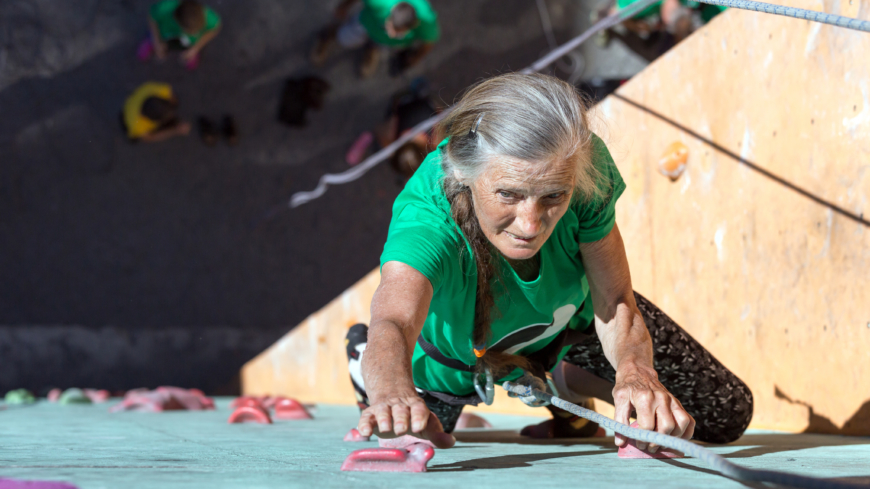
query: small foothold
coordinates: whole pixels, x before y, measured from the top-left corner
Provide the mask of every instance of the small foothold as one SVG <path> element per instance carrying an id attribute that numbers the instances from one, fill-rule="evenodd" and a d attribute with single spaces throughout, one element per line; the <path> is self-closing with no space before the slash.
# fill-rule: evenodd
<path id="1" fill-rule="evenodd" d="M 681 142 L 678 141 L 671 144 L 664 152 L 658 163 L 659 171 L 662 175 L 666 176 L 672 181 L 676 181 L 682 174 L 685 170 L 689 152 L 687 146 Z"/>
<path id="2" fill-rule="evenodd" d="M 214 401 L 206 396 L 199 389 L 184 389 L 176 387 L 162 386 L 152 391 L 145 389 L 135 389 L 127 392 L 122 402 L 110 408 L 110 412 L 127 411 L 142 411 L 159 412 L 173 410 L 214 410 Z"/>
<path id="3" fill-rule="evenodd" d="M 80 389 L 76 388 L 69 388 L 62 393 L 58 400 L 59 404 L 63 405 L 78 404 L 92 404 L 93 401 Z"/>
<path id="4" fill-rule="evenodd" d="M 63 391 L 61 389 L 57 388 L 53 388 L 48 392 L 47 396 L 47 400 L 50 402 L 58 402 L 59 399 Z"/>
<path id="5" fill-rule="evenodd" d="M 5 398 L 5 402 L 10 405 L 14 405 L 31 404 L 35 402 L 35 398 L 33 394 L 26 389 L 16 389 L 10 391 L 6 393 Z"/>
<path id="6" fill-rule="evenodd" d="M 262 407 L 248 406 L 241 406 L 234 411 L 228 419 L 228 423 L 233 424 L 239 423 L 254 422 L 264 424 L 272 424 L 271 418 L 266 410 Z"/>
<path id="7" fill-rule="evenodd" d="M 637 448 L 636 441 L 632 439 L 628 439 L 626 444 L 618 448 L 618 457 L 626 459 L 659 459 L 686 458 L 683 454 L 677 451 L 663 447 L 661 447 L 654 453 L 650 453 L 644 450 Z M 630 426 L 635 428 L 639 427 L 637 422 L 634 422 Z"/>
<path id="8" fill-rule="evenodd" d="M 84 389 L 84 394 L 94 403 L 101 403 L 106 402 L 110 398 L 110 394 L 108 390 Z"/>
<path id="9" fill-rule="evenodd" d="M 295 399 L 287 398 L 279 398 L 275 404 L 275 417 L 278 419 L 287 420 L 291 420 L 314 419 L 304 406 Z"/>
<path id="10" fill-rule="evenodd" d="M 49 481 L 21 480 L 11 479 L 0 479 L 0 489 L 78 489 L 77 486 L 65 482 Z"/>
<path id="11" fill-rule="evenodd" d="M 435 451 L 432 447 L 421 444 L 410 445 L 407 449 L 401 448 L 372 448 L 357 450 L 351 453 L 340 467 L 342 471 L 403 472 L 426 472 L 428 461 L 434 457 Z"/>
<path id="12" fill-rule="evenodd" d="M 400 448 L 404 449 L 416 445 L 426 445 L 435 448 L 434 444 L 430 441 L 410 435 L 405 435 L 394 438 L 379 438 L 378 440 L 380 448 Z"/>
<path id="13" fill-rule="evenodd" d="M 357 428 L 352 428 L 344 437 L 343 441 L 348 442 L 365 442 L 370 441 L 370 436 L 362 436 L 359 432 Z"/>

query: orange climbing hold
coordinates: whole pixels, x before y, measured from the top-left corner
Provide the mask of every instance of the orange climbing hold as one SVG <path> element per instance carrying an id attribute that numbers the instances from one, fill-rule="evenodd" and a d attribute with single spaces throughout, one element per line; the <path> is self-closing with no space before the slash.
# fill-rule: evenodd
<path id="1" fill-rule="evenodd" d="M 676 181 L 682 174 L 685 170 L 689 152 L 687 146 L 681 142 L 676 141 L 667 148 L 658 163 L 659 171 L 663 175 L 668 177 L 672 181 Z"/>

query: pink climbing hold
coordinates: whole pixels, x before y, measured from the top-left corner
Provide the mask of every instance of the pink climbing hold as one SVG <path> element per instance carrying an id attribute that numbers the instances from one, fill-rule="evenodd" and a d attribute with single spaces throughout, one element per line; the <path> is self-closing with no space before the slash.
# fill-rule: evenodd
<path id="1" fill-rule="evenodd" d="M 265 424 L 272 424 L 271 418 L 268 412 L 263 408 L 259 406 L 240 406 L 231 415 L 227 422 L 231 424 L 251 422 Z"/>
<path id="2" fill-rule="evenodd" d="M 63 391 L 61 389 L 57 388 L 53 388 L 48 392 L 47 396 L 47 400 L 50 402 L 58 402 L 59 399 Z"/>
<path id="3" fill-rule="evenodd" d="M 101 403 L 106 402 L 110 398 L 110 394 L 108 390 L 87 389 L 83 389 L 84 394 L 90 399 L 92 403 Z"/>
<path id="4" fill-rule="evenodd" d="M 49 481 L 19 480 L 9 479 L 0 479 L 0 489 L 78 489 L 77 486 L 65 482 Z"/>
<path id="5" fill-rule="evenodd" d="M 359 163 L 363 160 L 367 150 L 374 140 L 374 136 L 371 131 L 364 132 L 356 139 L 347 152 L 345 157 L 348 164 L 353 166 Z"/>
<path id="6" fill-rule="evenodd" d="M 314 419 L 304 406 L 295 399 L 287 398 L 279 398 L 275 404 L 275 415 L 276 419 L 291 420 Z"/>
<path id="7" fill-rule="evenodd" d="M 684 458 L 683 454 L 677 451 L 663 447 L 661 447 L 654 453 L 650 453 L 637 447 L 636 441 L 632 439 L 628 439 L 626 444 L 618 448 L 618 457 L 626 459 L 661 459 Z M 639 427 L 637 422 L 634 422 L 630 426 L 635 428 Z"/>
<path id="8" fill-rule="evenodd" d="M 428 461 L 434 457 L 435 451 L 432 447 L 422 444 L 413 444 L 406 449 L 400 448 L 370 448 L 353 451 L 347 458 L 341 466 L 341 471 L 397 472 L 426 472 Z"/>
<path id="9" fill-rule="evenodd" d="M 344 437 L 343 441 L 348 442 L 365 442 L 370 441 L 370 437 L 361 435 L 357 428 L 352 428 Z"/>
<path id="10" fill-rule="evenodd" d="M 378 441 L 381 448 L 407 448 L 417 444 L 424 445 L 434 448 L 436 447 L 431 441 L 413 436 L 414 435 L 404 435 L 393 438 L 383 438 L 379 437 Z"/>
<path id="11" fill-rule="evenodd" d="M 122 402 L 110 408 L 110 412 L 127 411 L 141 411 L 160 412 L 174 410 L 214 410 L 214 401 L 205 396 L 203 392 L 197 389 L 185 389 L 174 387 L 163 386 L 151 391 L 144 389 L 135 389 L 127 392 Z"/>

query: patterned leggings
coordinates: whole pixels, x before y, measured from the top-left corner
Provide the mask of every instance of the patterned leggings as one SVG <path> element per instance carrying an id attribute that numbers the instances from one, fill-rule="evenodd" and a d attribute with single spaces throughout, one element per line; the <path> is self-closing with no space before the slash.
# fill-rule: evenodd
<path id="1" fill-rule="evenodd" d="M 661 310 L 635 291 L 636 302 L 652 338 L 654 353 L 654 366 L 664 387 L 676 397 L 696 422 L 694 440 L 715 443 L 728 443 L 740 437 L 747 428 L 753 414 L 753 398 L 749 388 Z M 570 348 L 563 361 L 581 368 L 611 383 L 615 382 L 616 372 L 604 355 L 602 346 L 593 328 L 589 328 L 590 337 Z M 447 433 L 453 431 L 464 404 L 449 403 L 424 391 L 422 397 L 431 411 L 438 417 Z M 361 408 L 367 405 L 367 398 L 363 389 L 354 382 Z M 355 335 L 359 342 L 361 330 L 354 335 L 349 332 L 348 339 Z M 353 345 L 349 345 L 349 358 Z"/>

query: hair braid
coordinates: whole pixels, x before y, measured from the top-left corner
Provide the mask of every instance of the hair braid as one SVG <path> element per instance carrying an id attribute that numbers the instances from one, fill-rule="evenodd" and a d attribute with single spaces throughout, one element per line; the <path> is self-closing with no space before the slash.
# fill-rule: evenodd
<path id="1" fill-rule="evenodd" d="M 481 229 L 475 213 L 470 187 L 460 185 L 452 176 L 445 177 L 445 192 L 450 203 L 453 218 L 470 245 L 477 272 L 477 280 L 472 342 L 476 345 L 488 343 L 491 339 L 491 324 L 496 301 L 492 291 L 492 283 L 497 279 L 498 273 L 496 262 L 497 251 L 493 248 Z M 508 373 L 515 367 L 530 369 L 530 362 L 523 357 L 487 349 L 482 357 L 478 358 L 476 366 L 480 373 L 486 365 L 490 368 L 496 379 Z"/>

